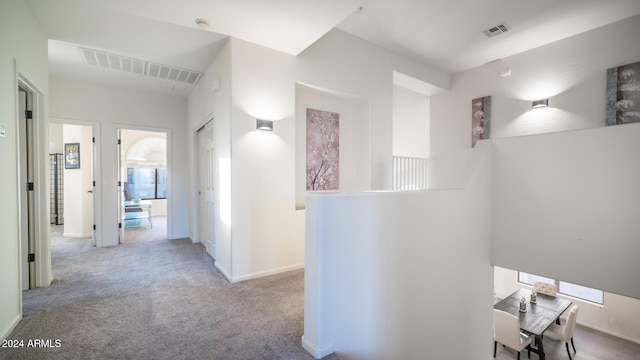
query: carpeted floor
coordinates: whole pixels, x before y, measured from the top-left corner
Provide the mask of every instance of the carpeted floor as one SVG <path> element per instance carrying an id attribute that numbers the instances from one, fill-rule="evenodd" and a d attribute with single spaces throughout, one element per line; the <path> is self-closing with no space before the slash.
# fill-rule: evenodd
<path id="1" fill-rule="evenodd" d="M 110 248 L 94 248 L 89 239 L 63 239 L 60 227 L 52 228 L 52 261 L 55 280 L 50 287 L 23 292 L 24 318 L 7 339 L 22 341 L 24 347 L 15 349 L 0 348 L 0 359 L 303 359 L 314 359 L 300 346 L 303 327 L 303 271 L 295 271 L 254 280 L 231 284 L 213 267 L 213 262 L 202 246 L 187 239 L 167 240 L 160 235 L 164 219 L 154 221 L 154 231 L 129 230 L 122 245 Z M 55 347 L 26 347 L 36 339 L 43 340 Z M 337 360 L 336 356 L 330 355 L 324 359 Z"/>

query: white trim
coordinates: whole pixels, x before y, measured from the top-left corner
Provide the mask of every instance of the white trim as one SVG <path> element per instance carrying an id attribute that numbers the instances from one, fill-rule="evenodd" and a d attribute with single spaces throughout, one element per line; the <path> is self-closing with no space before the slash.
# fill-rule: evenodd
<path id="1" fill-rule="evenodd" d="M 167 178 L 167 239 L 170 240 L 188 238 L 188 234 L 182 234 L 178 235 L 174 234 L 173 225 L 173 192 L 172 188 L 173 184 L 173 159 L 172 148 L 173 144 L 172 133 L 172 129 L 168 128 L 152 127 L 126 124 L 114 123 L 112 125 L 116 132 L 115 135 L 116 143 L 118 138 L 117 131 L 120 130 L 129 130 L 151 132 L 160 132 L 166 134 L 166 158 Z M 120 171 L 120 169 L 116 169 L 116 173 Z M 117 183 L 118 179 L 116 179 L 116 185 Z"/>
<path id="2" fill-rule="evenodd" d="M 230 278 L 229 281 L 233 283 L 243 281 L 259 278 L 286 272 L 295 270 L 304 269 L 304 263 L 275 269 L 262 271 L 240 276 Z"/>
<path id="3" fill-rule="evenodd" d="M 591 329 L 614 337 L 617 338 L 632 342 L 640 345 L 640 340 L 629 337 L 609 330 L 604 329 L 578 321 L 576 321 L 577 324 L 582 326 L 583 327 Z"/>
<path id="4" fill-rule="evenodd" d="M 235 281 L 232 281 L 232 276 L 225 271 L 222 267 L 217 264 L 219 263 L 218 261 L 214 261 L 214 267 L 219 270 L 222 274 L 229 282 L 233 283 Z M 205 248 L 206 250 L 206 247 Z"/>
<path id="5" fill-rule="evenodd" d="M 101 167 L 102 157 L 101 155 L 102 143 L 100 122 L 89 120 L 77 119 L 54 117 L 50 117 L 48 125 L 52 124 L 67 125 L 74 125 L 87 127 L 91 127 L 92 131 L 92 137 L 95 138 L 95 146 L 93 146 L 93 161 L 93 180 L 96 184 L 93 188 L 93 198 L 92 202 L 93 214 L 93 223 L 97 229 L 88 235 L 78 236 L 81 237 L 93 237 L 93 246 L 99 247 L 103 246 L 102 241 L 104 228 L 102 218 L 102 178 Z"/>
<path id="6" fill-rule="evenodd" d="M 92 233 L 83 233 L 79 234 L 71 233 L 63 233 L 63 235 L 61 236 L 68 238 L 90 238 L 92 237 Z"/>
<path id="7" fill-rule="evenodd" d="M 16 94 L 21 86 L 32 94 L 32 108 L 34 115 L 33 121 L 34 149 L 34 173 L 33 178 L 36 185 L 34 191 L 34 205 L 36 209 L 34 213 L 34 229 L 36 261 L 35 271 L 36 275 L 36 287 L 45 287 L 50 285 L 53 279 L 51 264 L 50 245 L 49 173 L 48 168 L 49 159 L 48 146 L 48 119 L 45 115 L 45 94 L 39 85 L 33 81 L 27 72 L 23 72 L 14 58 L 15 90 Z M 16 114 L 16 129 L 20 129 L 18 113 Z M 22 291 L 20 285 L 20 303 L 22 303 Z"/>
<path id="8" fill-rule="evenodd" d="M 10 323 L 0 334 L 0 340 L 5 340 L 11 333 L 19 323 L 22 319 L 22 315 L 18 314 Z"/>
<path id="9" fill-rule="evenodd" d="M 191 221 L 189 232 L 192 233 L 191 238 L 194 243 L 202 243 L 200 239 L 200 209 L 199 196 L 198 192 L 200 187 L 200 171 L 199 167 L 200 161 L 199 147 L 200 147 L 198 136 L 199 131 L 205 127 L 210 121 L 214 121 L 213 112 L 211 112 L 192 129 L 193 141 L 193 166 L 191 174 L 192 176 L 192 204 L 194 204 L 191 209 L 192 211 L 193 217 Z"/>
<path id="10" fill-rule="evenodd" d="M 306 340 L 304 334 L 301 339 L 302 347 L 308 352 L 316 359 L 321 359 L 321 358 L 331 354 L 334 352 L 332 343 L 322 346 L 315 346 L 311 344 Z"/>

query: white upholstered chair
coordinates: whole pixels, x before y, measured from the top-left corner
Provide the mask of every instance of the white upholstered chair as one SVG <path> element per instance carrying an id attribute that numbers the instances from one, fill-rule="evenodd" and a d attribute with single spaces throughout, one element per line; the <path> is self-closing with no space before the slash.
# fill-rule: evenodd
<path id="1" fill-rule="evenodd" d="M 528 357 L 530 358 L 530 346 L 532 338 L 520 333 L 520 324 L 519 317 L 500 310 L 494 309 L 494 358 L 496 357 L 497 345 L 499 343 L 509 347 L 517 351 L 517 359 L 520 359 L 520 352 L 526 347 L 528 351 Z"/>
<path id="2" fill-rule="evenodd" d="M 534 292 L 556 297 L 557 291 L 557 286 L 554 284 L 539 281 L 535 281 L 533 286 L 533 290 Z"/>
<path id="3" fill-rule="evenodd" d="M 553 324 L 545 331 L 545 335 L 549 337 L 564 341 L 566 346 L 567 352 L 570 360 L 572 359 L 571 354 L 569 348 L 569 343 L 570 341 L 575 354 L 576 352 L 575 346 L 573 340 L 573 335 L 575 327 L 579 307 L 575 304 L 569 311 L 566 322 L 564 326 Z"/>

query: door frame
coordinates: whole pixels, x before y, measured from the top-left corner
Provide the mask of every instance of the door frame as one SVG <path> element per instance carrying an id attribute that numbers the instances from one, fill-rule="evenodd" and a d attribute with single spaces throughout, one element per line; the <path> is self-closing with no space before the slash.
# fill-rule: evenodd
<path id="1" fill-rule="evenodd" d="M 92 169 L 94 185 L 93 186 L 93 223 L 96 228 L 92 231 L 93 245 L 97 247 L 102 247 L 103 232 L 102 209 L 102 186 L 99 186 L 101 177 L 101 168 L 100 163 L 101 159 L 100 132 L 100 122 L 95 121 L 61 118 L 53 117 L 49 119 L 49 123 L 85 126 L 92 128 L 92 136 L 94 140 L 92 144 Z"/>
<path id="2" fill-rule="evenodd" d="M 21 72 L 17 63 L 14 58 L 15 87 L 14 92 L 16 96 L 16 109 L 20 109 L 18 94 L 20 87 L 31 94 L 33 117 L 33 140 L 34 162 L 33 167 L 34 171 L 33 178 L 34 183 L 33 198 L 35 208 L 33 212 L 34 220 L 35 287 L 48 287 L 53 279 L 51 267 L 49 201 L 49 181 L 48 166 L 49 162 L 48 147 L 48 120 L 45 114 L 45 96 L 40 86 L 30 79 L 26 73 Z M 18 193 L 18 242 L 22 240 L 22 222 L 27 220 L 20 215 L 24 206 L 23 197 Z M 22 189 L 26 184 L 26 179 L 21 178 L 20 169 L 22 165 L 18 163 L 16 185 L 18 189 Z M 20 269 L 17 276 L 22 277 L 22 262 L 26 260 L 26 254 L 18 243 L 20 255 L 19 263 Z M 16 112 L 15 125 L 18 132 L 24 131 L 20 125 L 20 117 Z M 16 153 L 20 154 L 20 142 L 16 140 Z M 22 303 L 22 291 L 20 291 L 20 303 Z M 22 280 L 17 282 L 22 289 Z"/>
<path id="3" fill-rule="evenodd" d="M 194 206 L 192 207 L 194 216 L 193 217 L 193 230 L 192 237 L 193 241 L 201 243 L 205 248 L 208 254 L 213 257 L 214 254 L 209 253 L 210 250 L 203 241 L 207 239 L 201 239 L 201 218 L 200 198 L 201 176 L 201 172 L 200 165 L 201 161 L 200 146 L 200 141 L 199 134 L 201 130 L 204 131 L 205 126 L 210 123 L 215 125 L 214 118 L 211 113 L 195 126 L 192 131 L 193 141 L 193 154 L 195 174 L 193 178 L 193 190 L 192 197 Z M 212 247 L 217 249 L 217 238 L 213 229 L 212 232 Z M 214 229 L 218 225 L 214 223 Z M 217 184 L 214 178 L 214 184 Z"/>
<path id="4" fill-rule="evenodd" d="M 165 133 L 166 137 L 167 184 L 167 239 L 173 239 L 173 190 L 172 186 L 173 182 L 172 155 L 172 130 L 167 128 L 161 128 L 141 126 L 127 124 L 115 123 L 113 124 L 116 146 L 116 171 L 117 175 L 116 184 L 121 178 L 121 165 L 119 161 L 122 151 L 121 145 L 118 142 L 121 130 L 130 130 Z M 122 193 L 122 186 L 117 186 L 117 198 L 118 204 L 116 208 L 116 215 L 119 223 L 121 222 L 120 213 L 121 209 L 120 197 Z M 122 244 L 123 239 L 124 223 L 121 228 L 117 229 L 118 239 L 118 245 Z"/>

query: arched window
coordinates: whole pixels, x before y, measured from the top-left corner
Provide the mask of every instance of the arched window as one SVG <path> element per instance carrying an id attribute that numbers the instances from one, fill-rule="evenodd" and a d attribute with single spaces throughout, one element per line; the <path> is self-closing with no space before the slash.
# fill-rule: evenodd
<path id="1" fill-rule="evenodd" d="M 166 143 L 165 138 L 149 137 L 137 141 L 130 149 L 127 155 L 127 180 L 129 192 L 128 197 L 135 199 L 166 199 L 167 195 Z"/>

